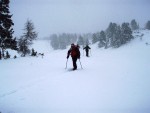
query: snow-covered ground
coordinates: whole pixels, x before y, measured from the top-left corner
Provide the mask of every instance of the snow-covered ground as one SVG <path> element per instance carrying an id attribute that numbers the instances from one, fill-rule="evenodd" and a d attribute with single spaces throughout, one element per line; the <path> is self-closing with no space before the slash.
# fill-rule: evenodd
<path id="1" fill-rule="evenodd" d="M 145 45 L 146 42 L 150 43 L 150 31 L 145 30 L 138 33 L 134 34 L 137 38 L 132 41 L 128 44 L 121 47 L 117 49 L 98 49 L 96 44 L 91 46 L 91 51 L 89 59 L 83 54 L 83 50 L 80 49 L 82 55 L 80 60 L 82 64 L 83 70 L 78 60 L 78 71 L 68 71 L 68 69 L 72 68 L 72 62 L 70 57 L 67 64 L 67 69 L 65 69 L 67 58 L 66 60 L 67 50 L 61 50 L 53 51 L 49 45 L 49 41 L 37 41 L 33 46 L 37 51 L 46 53 L 43 59 L 41 56 L 37 57 L 19 57 L 16 59 L 0 60 L 0 112 L 3 113 L 150 113 L 150 45 Z M 142 39 L 139 37 L 143 33 L 144 35 Z"/>

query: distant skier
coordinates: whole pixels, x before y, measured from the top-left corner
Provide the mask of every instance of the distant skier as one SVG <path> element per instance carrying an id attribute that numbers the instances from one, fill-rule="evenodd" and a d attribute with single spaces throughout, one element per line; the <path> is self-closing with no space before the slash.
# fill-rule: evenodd
<path id="1" fill-rule="evenodd" d="M 68 51 L 67 56 L 67 60 L 71 54 L 73 65 L 73 70 L 76 70 L 77 68 L 77 63 L 76 65 L 77 59 L 80 59 L 80 55 L 79 46 L 75 45 L 74 45 L 72 42 L 71 47 Z"/>
<path id="2" fill-rule="evenodd" d="M 83 49 L 84 51 L 84 48 L 86 52 L 86 56 L 89 57 L 89 49 L 91 49 L 87 44 Z"/>

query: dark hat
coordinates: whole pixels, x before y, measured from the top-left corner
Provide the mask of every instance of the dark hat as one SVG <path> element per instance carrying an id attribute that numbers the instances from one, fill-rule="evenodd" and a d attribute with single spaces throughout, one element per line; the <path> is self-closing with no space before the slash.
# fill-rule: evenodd
<path id="1" fill-rule="evenodd" d="M 74 46 L 74 43 L 72 43 L 71 46 Z"/>

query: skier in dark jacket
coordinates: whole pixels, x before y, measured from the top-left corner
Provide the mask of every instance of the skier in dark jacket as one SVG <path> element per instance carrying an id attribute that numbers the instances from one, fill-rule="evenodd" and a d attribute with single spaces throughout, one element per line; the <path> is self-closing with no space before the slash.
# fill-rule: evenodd
<path id="1" fill-rule="evenodd" d="M 73 70 L 76 70 L 77 68 L 77 63 L 76 65 L 77 59 L 80 59 L 80 54 L 79 47 L 73 44 L 71 44 L 71 48 L 68 50 L 67 59 L 68 59 L 71 54 L 73 65 Z"/>
<path id="2" fill-rule="evenodd" d="M 89 49 L 92 49 L 87 45 L 82 49 L 85 49 L 86 53 L 86 56 L 89 57 Z"/>

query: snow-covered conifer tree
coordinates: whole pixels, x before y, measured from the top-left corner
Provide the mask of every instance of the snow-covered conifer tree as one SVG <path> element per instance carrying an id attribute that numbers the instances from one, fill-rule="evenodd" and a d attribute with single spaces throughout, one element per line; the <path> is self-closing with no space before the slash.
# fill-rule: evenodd
<path id="1" fill-rule="evenodd" d="M 150 30 L 150 22 L 149 20 L 146 24 L 145 28 L 149 30 Z"/>
<path id="2" fill-rule="evenodd" d="M 120 38 L 122 38 L 121 43 L 124 44 L 131 40 L 132 38 L 133 40 L 132 32 L 131 27 L 130 29 L 129 23 L 123 23 L 121 27 L 121 33 L 122 37 Z"/>
<path id="3" fill-rule="evenodd" d="M 132 20 L 130 26 L 131 24 L 131 29 L 134 30 L 135 30 L 139 29 L 139 25 L 137 23 L 135 19 Z"/>
<path id="4" fill-rule="evenodd" d="M 14 32 L 12 27 L 14 24 L 11 18 L 12 18 L 12 15 L 10 14 L 9 7 L 10 0 L 0 0 L 0 49 L 2 50 L 2 54 L 4 54 L 5 49 L 10 48 L 12 49 L 16 47 L 16 45 L 15 41 L 12 40 L 14 40 L 13 38 L 13 34 Z M 14 45 L 15 47 L 13 47 Z"/>
<path id="5" fill-rule="evenodd" d="M 98 45 L 100 48 L 105 46 L 106 42 L 106 35 L 104 31 L 101 31 L 100 34 L 100 40 Z"/>
<path id="6" fill-rule="evenodd" d="M 78 39 L 77 44 L 80 45 L 84 46 L 85 43 L 83 37 L 80 35 Z"/>

